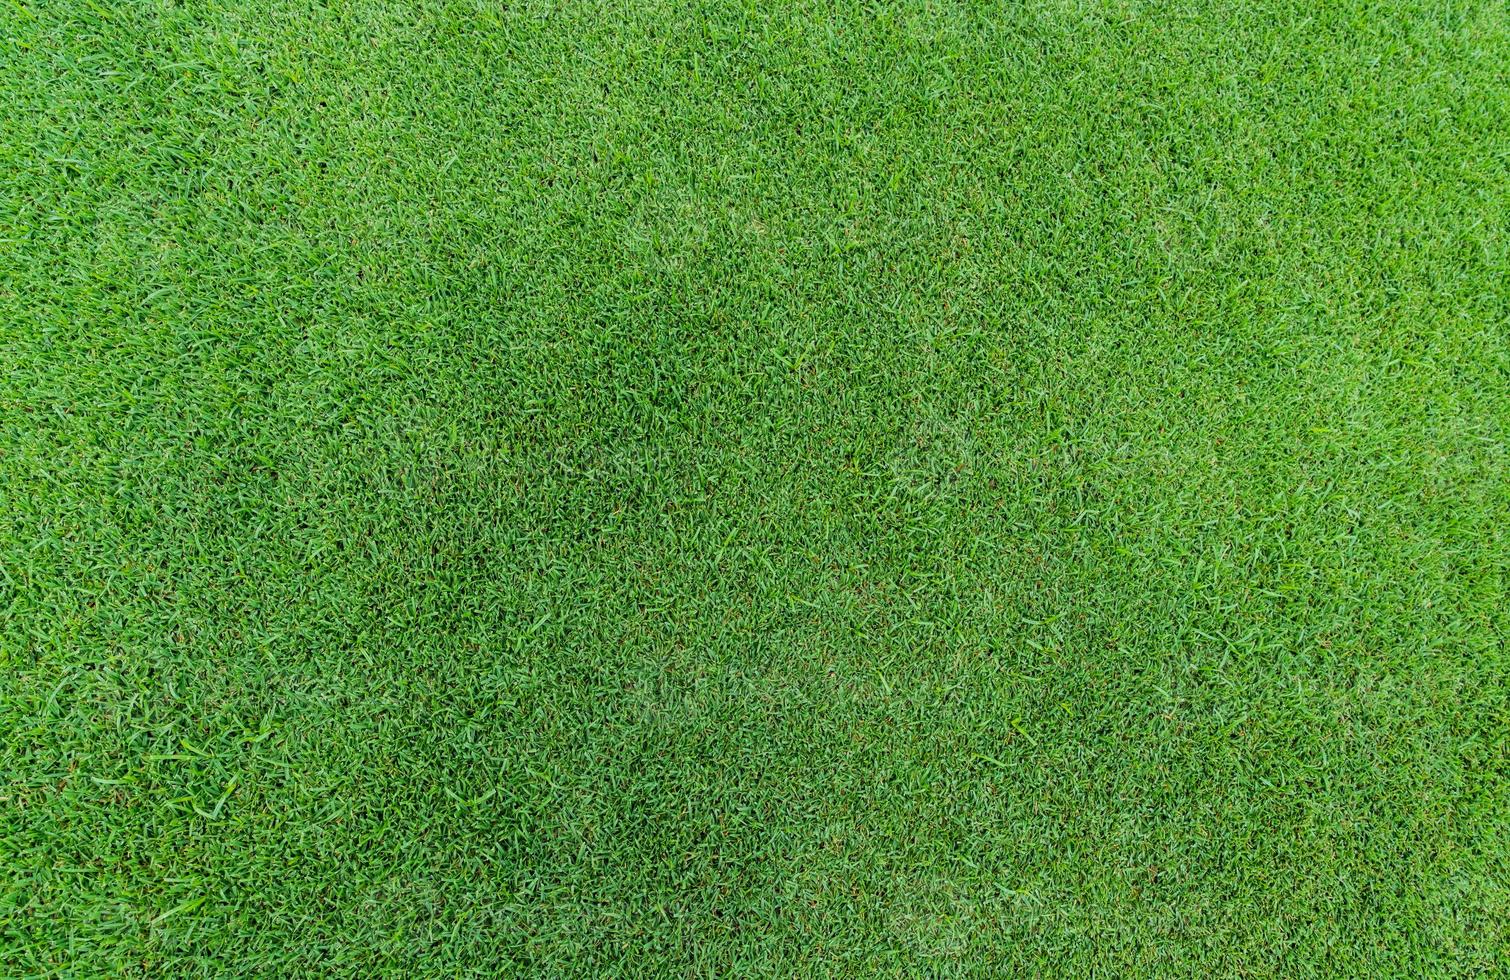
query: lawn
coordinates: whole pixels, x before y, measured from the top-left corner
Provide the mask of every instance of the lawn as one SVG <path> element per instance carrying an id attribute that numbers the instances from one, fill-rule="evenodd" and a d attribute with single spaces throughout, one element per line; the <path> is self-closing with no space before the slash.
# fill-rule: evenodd
<path id="1" fill-rule="evenodd" d="M 3 0 L 0 30 L 0 975 L 11 976 L 1490 976 L 1510 972 L 1510 11 L 1502 0 L 1051 0 L 848 4 L 641 0 Z"/>

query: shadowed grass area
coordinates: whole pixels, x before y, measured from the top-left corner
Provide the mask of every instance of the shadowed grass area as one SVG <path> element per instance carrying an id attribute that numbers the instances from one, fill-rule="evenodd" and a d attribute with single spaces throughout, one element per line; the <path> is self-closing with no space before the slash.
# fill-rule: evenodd
<path id="1" fill-rule="evenodd" d="M 0 974 L 349 975 L 1490 975 L 1510 965 L 1510 16 L 1498 2 L 661 3 L 9 0 L 0 24 Z"/>

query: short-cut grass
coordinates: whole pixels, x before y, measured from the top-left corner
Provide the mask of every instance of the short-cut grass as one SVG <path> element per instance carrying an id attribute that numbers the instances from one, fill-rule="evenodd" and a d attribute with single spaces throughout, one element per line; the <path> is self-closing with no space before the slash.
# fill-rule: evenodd
<path id="1" fill-rule="evenodd" d="M 1510 17 L 1503 0 L 917 0 L 903 3 L 466 0 L 3 0 L 0 30 L 0 975 L 1484 976 L 1510 971 Z"/>

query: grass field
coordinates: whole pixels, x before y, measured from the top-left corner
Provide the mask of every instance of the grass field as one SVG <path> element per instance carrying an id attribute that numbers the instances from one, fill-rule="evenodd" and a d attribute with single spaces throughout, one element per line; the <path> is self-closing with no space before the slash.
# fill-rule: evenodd
<path id="1" fill-rule="evenodd" d="M 1510 20 L 1504 0 L 716 2 L 4 0 L 0 29 L 0 975 L 1485 976 L 1510 973 Z"/>

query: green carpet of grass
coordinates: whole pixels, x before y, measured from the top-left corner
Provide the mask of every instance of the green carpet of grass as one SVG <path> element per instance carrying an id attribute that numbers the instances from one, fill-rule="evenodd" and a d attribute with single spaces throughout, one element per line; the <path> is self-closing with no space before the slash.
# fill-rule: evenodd
<path id="1" fill-rule="evenodd" d="M 4 976 L 114 973 L 697 975 L 1485 975 L 1510 969 L 1510 22 L 1503 0 L 885 3 L 6 0 L 0 20 L 0 964 Z"/>

